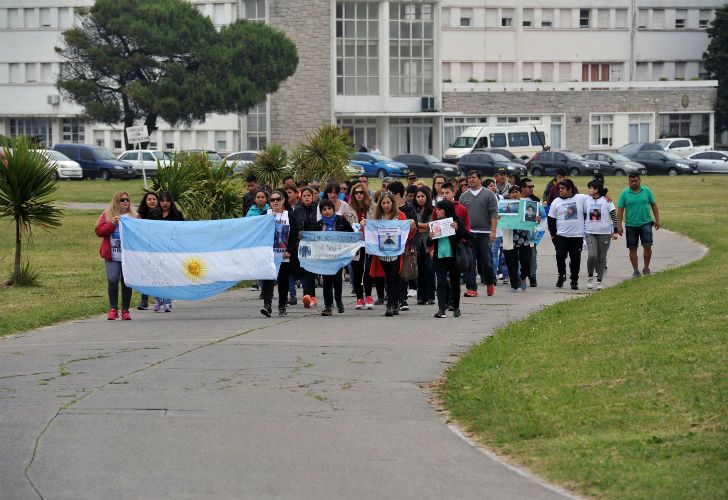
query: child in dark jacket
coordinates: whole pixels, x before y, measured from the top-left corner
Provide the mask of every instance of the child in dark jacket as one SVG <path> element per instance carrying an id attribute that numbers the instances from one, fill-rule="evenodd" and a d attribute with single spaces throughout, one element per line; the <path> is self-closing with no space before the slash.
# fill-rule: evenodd
<path id="1" fill-rule="evenodd" d="M 338 313 L 342 314 L 345 311 L 342 296 L 342 268 L 337 271 L 334 275 L 323 275 L 323 285 L 324 303 L 325 307 L 322 312 L 322 316 L 331 316 L 334 302 L 336 302 Z M 336 214 L 333 202 L 328 199 L 323 199 L 319 204 L 319 208 L 321 212 L 321 218 L 317 223 L 317 230 L 322 231 L 330 231 L 353 232 L 351 224 L 343 217 Z"/>
<path id="2" fill-rule="evenodd" d="M 433 259 L 437 280 L 437 288 L 438 310 L 434 317 L 439 318 L 445 317 L 445 312 L 448 307 L 448 301 L 452 300 L 453 316 L 458 318 L 461 314 L 459 309 L 460 291 L 460 274 L 457 264 L 458 241 L 469 239 L 469 234 L 462 220 L 455 215 L 455 209 L 453 203 L 447 200 L 437 202 L 434 220 L 449 218 L 453 218 L 452 226 L 456 233 L 451 236 L 434 239 L 433 254 Z M 430 232 L 430 238 L 433 239 L 434 234 Z"/>

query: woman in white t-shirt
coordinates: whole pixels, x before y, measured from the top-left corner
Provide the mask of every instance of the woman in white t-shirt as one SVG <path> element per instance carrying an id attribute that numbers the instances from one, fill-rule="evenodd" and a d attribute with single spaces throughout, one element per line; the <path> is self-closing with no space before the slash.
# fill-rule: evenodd
<path id="1" fill-rule="evenodd" d="M 593 281 L 595 269 L 597 274 L 596 289 L 603 289 L 603 276 L 606 265 L 607 255 L 610 245 L 611 239 L 616 239 L 618 231 L 616 210 L 614 204 L 606 198 L 607 190 L 600 180 L 595 179 L 588 183 L 588 196 L 584 198 L 585 230 L 585 236 L 588 252 L 587 265 L 588 275 L 587 286 L 590 290 L 595 286 Z"/>
<path id="2" fill-rule="evenodd" d="M 549 231 L 555 246 L 558 275 L 556 287 L 562 288 L 566 279 L 566 259 L 569 259 L 571 290 L 578 290 L 578 283 L 584 234 L 584 199 L 587 195 L 575 194 L 575 187 L 573 181 L 567 179 L 559 182 L 559 197 L 552 202 L 548 215 L 548 223 Z"/>

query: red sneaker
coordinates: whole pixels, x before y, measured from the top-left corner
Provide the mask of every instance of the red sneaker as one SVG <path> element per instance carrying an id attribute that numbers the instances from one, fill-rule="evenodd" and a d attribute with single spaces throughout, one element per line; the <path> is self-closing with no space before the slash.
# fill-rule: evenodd
<path id="1" fill-rule="evenodd" d="M 107 318 L 107 320 L 114 320 L 118 319 L 119 316 L 118 311 L 116 308 L 111 308 L 108 313 Z"/>
<path id="2" fill-rule="evenodd" d="M 304 308 L 310 308 L 311 306 L 311 301 L 312 297 L 309 295 L 304 295 L 302 299 L 302 301 Z"/>
<path id="3" fill-rule="evenodd" d="M 315 297 L 311 297 L 311 306 L 309 307 L 315 308 L 317 305 L 317 298 Z"/>
<path id="4" fill-rule="evenodd" d="M 372 297 L 371 296 L 367 296 L 365 300 L 365 308 L 369 310 L 374 309 L 374 302 Z"/>
<path id="5" fill-rule="evenodd" d="M 364 302 L 363 299 L 358 299 L 356 303 L 355 309 L 362 310 L 364 306 Z"/>
<path id="6" fill-rule="evenodd" d="M 128 310 L 123 310 L 122 312 L 121 319 L 124 320 L 130 320 L 132 319 L 130 315 Z"/>
<path id="7" fill-rule="evenodd" d="M 487 295 L 489 296 L 493 296 L 494 294 L 495 289 L 495 285 L 490 284 L 488 285 L 487 286 Z"/>
<path id="8" fill-rule="evenodd" d="M 477 291 L 473 290 L 467 290 L 464 294 L 465 297 L 476 297 L 478 296 Z"/>

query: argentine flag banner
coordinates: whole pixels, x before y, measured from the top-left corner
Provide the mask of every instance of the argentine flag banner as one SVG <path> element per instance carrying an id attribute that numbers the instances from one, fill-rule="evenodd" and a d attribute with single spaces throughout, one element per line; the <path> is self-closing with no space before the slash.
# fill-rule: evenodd
<path id="1" fill-rule="evenodd" d="M 300 265 L 308 271 L 315 274 L 332 275 L 349 264 L 358 250 L 364 246 L 361 232 L 321 231 L 302 231 L 298 251 Z"/>
<path id="2" fill-rule="evenodd" d="M 123 275 L 127 285 L 142 293 L 157 297 L 186 300 L 200 300 L 216 295 L 245 279 L 276 279 L 277 273 L 273 254 L 274 220 L 272 214 L 258 217 L 208 221 L 190 221 L 180 222 L 145 220 L 125 217 L 121 218 L 121 242 Z"/>
<path id="3" fill-rule="evenodd" d="M 410 220 L 382 220 L 368 219 L 366 222 L 365 231 L 366 253 L 381 257 L 394 257 L 400 255 L 404 252 L 405 246 L 410 229 Z"/>

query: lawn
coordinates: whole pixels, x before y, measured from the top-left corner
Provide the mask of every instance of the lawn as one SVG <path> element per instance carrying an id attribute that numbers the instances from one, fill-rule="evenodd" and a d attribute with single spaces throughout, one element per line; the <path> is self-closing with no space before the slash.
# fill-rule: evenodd
<path id="1" fill-rule="evenodd" d="M 728 187 L 728 177 L 644 178 L 655 193 L 661 212 L 661 223 L 667 228 L 687 235 L 711 248 L 706 257 L 690 265 L 628 282 L 587 297 L 557 304 L 502 329 L 464 356 L 447 374 L 441 396 L 450 415 L 477 440 L 540 475 L 585 495 L 603 498 L 728 498 L 728 295 L 728 233 L 723 229 L 727 208 L 719 209 Z M 615 197 L 621 190 L 615 180 L 607 179 Z"/>
<path id="2" fill-rule="evenodd" d="M 114 193 L 118 191 L 128 191 L 131 197 L 132 201 L 135 205 L 140 201 L 143 190 L 143 179 L 120 180 L 116 179 L 108 181 L 96 180 L 67 180 L 58 182 L 59 189 L 57 193 L 56 200 L 64 202 L 79 202 L 108 203 L 111 199 Z M 148 180 L 150 187 L 152 180 Z"/>

